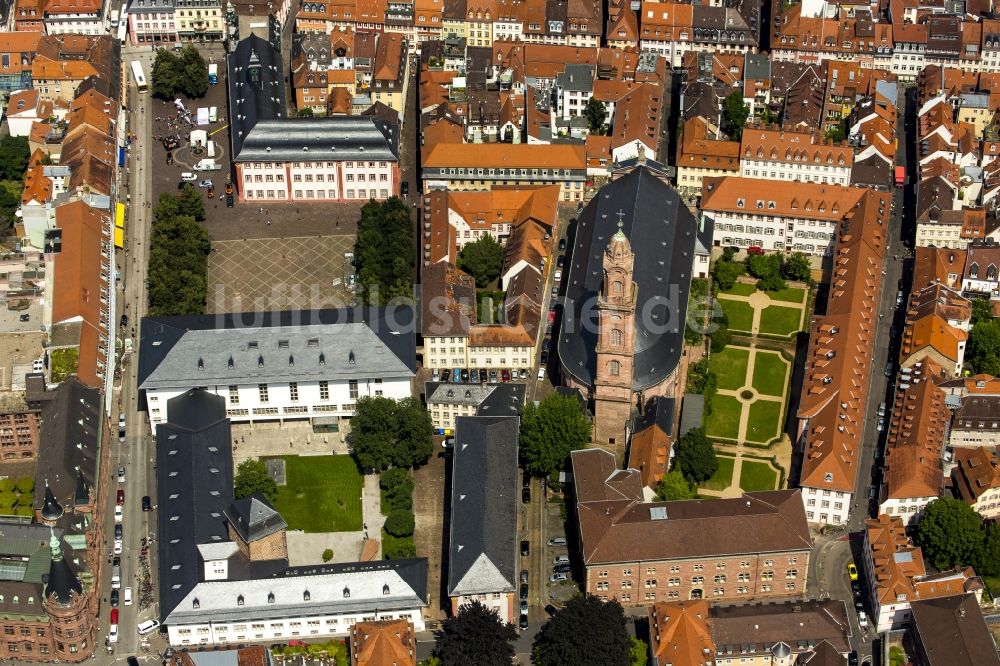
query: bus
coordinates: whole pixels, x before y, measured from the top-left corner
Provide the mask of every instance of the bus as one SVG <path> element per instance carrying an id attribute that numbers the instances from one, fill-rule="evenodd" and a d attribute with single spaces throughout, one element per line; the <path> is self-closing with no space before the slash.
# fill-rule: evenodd
<path id="1" fill-rule="evenodd" d="M 122 5 L 117 21 L 117 37 L 121 45 L 124 45 L 127 38 L 128 22 L 126 14 L 126 7 Z"/>
<path id="2" fill-rule="evenodd" d="M 143 72 L 142 66 L 139 61 L 132 61 L 131 66 L 132 71 L 139 93 L 145 93 L 148 89 L 147 81 Z"/>
<path id="3" fill-rule="evenodd" d="M 121 249 L 124 247 L 124 227 L 126 215 L 126 206 L 122 203 L 116 203 L 115 214 L 115 221 L 114 240 L 116 248 Z"/>

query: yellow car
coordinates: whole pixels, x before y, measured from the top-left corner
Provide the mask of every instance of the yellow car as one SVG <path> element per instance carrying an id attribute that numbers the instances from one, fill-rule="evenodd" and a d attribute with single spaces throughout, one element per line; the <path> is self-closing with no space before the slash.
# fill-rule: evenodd
<path id="1" fill-rule="evenodd" d="M 859 577 L 858 570 L 854 563 L 850 563 L 847 567 L 847 571 L 850 581 L 857 581 Z"/>

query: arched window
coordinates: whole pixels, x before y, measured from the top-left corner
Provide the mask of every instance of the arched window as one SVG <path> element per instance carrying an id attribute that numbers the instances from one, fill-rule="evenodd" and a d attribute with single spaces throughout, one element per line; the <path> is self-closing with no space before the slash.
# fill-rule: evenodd
<path id="1" fill-rule="evenodd" d="M 608 365 L 609 373 L 612 376 L 618 376 L 620 373 L 620 365 L 618 361 L 610 361 Z"/>
<path id="2" fill-rule="evenodd" d="M 621 346 L 623 342 L 623 335 L 621 330 L 617 329 L 612 329 L 611 334 L 611 341 L 612 345 L 617 346 Z"/>
<path id="3" fill-rule="evenodd" d="M 623 293 L 623 283 L 620 281 L 615 281 L 612 285 L 612 296 L 621 296 Z"/>

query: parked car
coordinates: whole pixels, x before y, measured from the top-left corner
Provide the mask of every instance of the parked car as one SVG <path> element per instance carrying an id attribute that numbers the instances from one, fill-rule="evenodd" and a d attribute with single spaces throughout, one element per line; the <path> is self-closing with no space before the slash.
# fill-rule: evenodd
<path id="1" fill-rule="evenodd" d="M 543 351 L 540 356 L 540 363 L 542 366 L 546 366 L 548 362 L 548 353 L 547 351 Z M 540 380 L 543 377 L 539 377 Z"/>
<path id="2" fill-rule="evenodd" d="M 528 583 L 529 573 L 527 570 L 522 570 L 520 574 L 520 581 L 523 585 Z"/>
<path id="3" fill-rule="evenodd" d="M 198 180 L 197 175 L 191 172 L 182 172 L 180 176 L 180 180 L 184 182 L 194 182 Z"/>
<path id="4" fill-rule="evenodd" d="M 556 298 L 558 297 L 558 287 L 554 286 L 553 286 L 550 293 L 551 293 L 551 298 L 555 299 Z"/>
<path id="5" fill-rule="evenodd" d="M 117 490 L 116 504 L 120 506 L 125 504 L 125 492 L 122 488 Z"/>
<path id="6" fill-rule="evenodd" d="M 527 583 L 522 583 L 520 586 L 520 599 L 525 601 L 528 597 L 528 592 L 529 588 Z"/>
<path id="7" fill-rule="evenodd" d="M 541 348 L 543 352 L 547 352 L 549 350 L 551 343 L 551 338 L 547 337 L 543 340 L 541 347 Z"/>
<path id="8" fill-rule="evenodd" d="M 117 625 L 112 625 L 109 629 L 109 631 L 106 639 L 109 646 L 118 642 L 119 634 Z"/>
<path id="9" fill-rule="evenodd" d="M 558 283 L 559 282 L 561 281 L 562 275 L 562 271 L 558 268 L 554 273 L 554 281 Z"/>
<path id="10" fill-rule="evenodd" d="M 458 367 L 452 370 L 452 383 L 460 383 L 461 379 L 461 371 Z"/>
<path id="11" fill-rule="evenodd" d="M 110 624 L 117 625 L 119 620 L 119 608 L 113 607 L 110 612 Z"/>
<path id="12" fill-rule="evenodd" d="M 125 469 L 124 465 L 119 465 L 118 470 L 117 479 L 119 483 L 125 483 Z"/>
<path id="13" fill-rule="evenodd" d="M 133 588 L 129 587 L 124 588 L 123 603 L 126 607 L 132 605 L 132 589 Z"/>
<path id="14" fill-rule="evenodd" d="M 549 578 L 549 582 L 552 583 L 559 582 L 563 582 L 568 580 L 568 574 L 564 572 L 557 573 L 553 573 Z"/>
<path id="15" fill-rule="evenodd" d="M 498 375 L 497 370 L 493 369 L 492 368 L 489 372 L 489 381 L 494 383 L 498 381 Z"/>
<path id="16" fill-rule="evenodd" d="M 864 611 L 859 611 L 858 615 L 858 619 L 859 625 L 862 629 L 868 629 L 868 620 L 866 615 Z"/>
<path id="17" fill-rule="evenodd" d="M 486 369 L 478 369 L 479 378 L 480 383 L 486 383 L 488 380 L 488 373 Z"/>
<path id="18" fill-rule="evenodd" d="M 432 372 L 432 381 L 439 381 L 440 377 L 440 372 L 439 370 L 435 368 Z"/>
<path id="19" fill-rule="evenodd" d="M 510 382 L 511 380 L 511 375 L 509 370 L 504 368 L 501 372 L 501 378 L 504 383 Z"/>
<path id="20" fill-rule="evenodd" d="M 110 602 L 111 606 L 117 608 L 119 604 L 119 591 L 112 589 L 110 596 Z"/>
<path id="21" fill-rule="evenodd" d="M 114 519 L 116 523 L 122 523 L 123 519 L 123 507 L 120 505 L 116 505 L 114 512 Z"/>
<path id="22" fill-rule="evenodd" d="M 548 540 L 548 545 L 555 547 L 563 547 L 567 545 L 567 541 L 565 537 L 557 537 Z"/>
<path id="23" fill-rule="evenodd" d="M 468 382 L 469 378 L 469 370 L 464 368 L 462 369 L 461 370 L 461 381 L 464 382 Z"/>
<path id="24" fill-rule="evenodd" d="M 895 365 L 894 361 L 890 360 L 887 364 L 885 370 L 885 376 L 890 377 L 894 374 L 895 370 Z"/>
<path id="25" fill-rule="evenodd" d="M 210 198 L 214 198 L 215 194 L 214 186 L 212 186 L 207 189 L 207 197 Z"/>
<path id="26" fill-rule="evenodd" d="M 114 528 L 114 539 L 117 541 L 123 541 L 123 528 L 121 524 L 116 524 Z"/>
<path id="27" fill-rule="evenodd" d="M 529 540 L 522 540 L 520 543 L 520 550 L 522 556 L 529 556 Z"/>
<path id="28" fill-rule="evenodd" d="M 166 154 L 166 164 L 168 165 L 172 165 L 174 161 L 173 157 L 172 152 L 168 151 Z"/>
<path id="29" fill-rule="evenodd" d="M 233 208 L 235 203 L 234 196 L 231 194 L 227 194 L 226 199 L 226 206 L 229 208 Z"/>
<path id="30" fill-rule="evenodd" d="M 123 550 L 123 544 L 121 540 L 115 540 L 114 543 L 113 550 L 114 554 L 118 555 L 122 554 Z"/>
<path id="31" fill-rule="evenodd" d="M 149 496 L 143 496 L 141 502 L 142 507 L 142 511 L 146 512 L 151 511 L 152 507 L 151 506 L 151 501 Z"/>
<path id="32" fill-rule="evenodd" d="M 527 616 L 529 609 L 528 604 L 526 599 L 522 599 L 520 603 L 520 614 L 523 616 Z"/>
<path id="33" fill-rule="evenodd" d="M 560 255 L 557 260 L 557 267 L 559 268 L 563 268 L 565 263 L 565 255 Z"/>
<path id="34" fill-rule="evenodd" d="M 519 620 L 519 626 L 520 630 L 524 631 L 528 629 L 529 624 L 528 623 L 528 617 L 526 613 L 522 613 Z"/>
<path id="35" fill-rule="evenodd" d="M 160 626 L 159 622 L 151 619 L 144 622 L 138 625 L 137 630 L 139 635 L 145 635 L 150 633 L 156 629 Z"/>
<path id="36" fill-rule="evenodd" d="M 567 241 L 563 238 L 564 239 L 560 239 L 558 246 L 560 252 L 564 252 L 566 249 L 567 245 Z"/>
<path id="37" fill-rule="evenodd" d="M 400 187 L 400 194 L 404 197 L 408 196 L 409 192 L 409 186 L 408 181 L 402 181 Z"/>
<path id="38" fill-rule="evenodd" d="M 203 179 L 198 183 L 198 187 L 204 189 L 213 187 L 213 181 L 209 179 Z"/>
<path id="39" fill-rule="evenodd" d="M 571 564 L 567 563 L 561 563 L 553 566 L 553 573 L 570 573 L 572 569 Z"/>
<path id="40" fill-rule="evenodd" d="M 527 370 L 523 368 L 519 370 L 519 378 L 524 379 L 528 378 L 527 377 Z"/>
<path id="41" fill-rule="evenodd" d="M 849 563 L 847 566 L 847 571 L 850 581 L 857 581 L 859 578 L 858 569 L 854 563 Z"/>
<path id="42" fill-rule="evenodd" d="M 21 322 L 26 322 L 30 321 L 30 314 L 26 313 L 20 315 L 19 320 Z"/>
<path id="43" fill-rule="evenodd" d="M 564 554 L 560 554 L 553 558 L 553 564 L 569 563 L 569 556 Z"/>
<path id="44" fill-rule="evenodd" d="M 544 607 L 545 612 L 551 617 L 555 615 L 559 611 L 553 604 L 549 604 Z"/>
<path id="45" fill-rule="evenodd" d="M 234 194 L 234 190 L 232 182 L 228 181 L 225 184 L 225 194 L 230 195 Z"/>

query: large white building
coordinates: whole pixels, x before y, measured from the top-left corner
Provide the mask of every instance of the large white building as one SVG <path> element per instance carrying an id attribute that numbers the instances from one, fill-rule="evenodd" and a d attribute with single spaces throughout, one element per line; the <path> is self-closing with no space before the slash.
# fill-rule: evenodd
<path id="1" fill-rule="evenodd" d="M 228 77 L 230 108 L 230 132 L 238 193 L 242 200 L 264 202 L 307 203 L 315 201 L 365 202 L 371 199 L 384 200 L 399 193 L 399 124 L 367 115 L 314 118 L 287 118 L 281 55 L 267 41 L 252 35 L 241 41 L 228 60 Z"/>
<path id="2" fill-rule="evenodd" d="M 714 244 L 723 246 L 756 247 L 769 251 L 798 251 L 817 256 L 832 255 L 840 224 L 850 216 L 865 193 L 865 189 L 809 182 L 797 183 L 793 186 L 780 186 L 770 179 L 729 176 L 721 178 L 704 178 L 701 205 L 702 216 L 714 222 Z"/>
<path id="3" fill-rule="evenodd" d="M 424 629 L 423 610 L 427 605 L 427 559 L 411 559 L 289 567 L 285 519 L 258 493 L 233 501 L 232 434 L 223 399 L 204 390 L 191 390 L 170 400 L 168 421 L 156 427 L 157 482 L 158 504 L 156 516 L 160 590 L 158 614 L 172 646 L 212 646 L 344 636 L 356 622 L 403 619 L 413 623 L 416 632 Z"/>
<path id="4" fill-rule="evenodd" d="M 384 396 L 399 400 L 411 396 L 410 381 L 415 374 L 415 337 L 412 308 L 402 307 L 356 310 L 318 310 L 276 313 L 257 313 L 183 317 L 149 318 L 142 319 L 138 385 L 145 395 L 151 426 L 165 422 L 167 401 L 198 386 L 226 399 L 226 417 L 239 422 L 299 419 L 336 423 L 339 419 L 352 417 L 357 399 L 364 396 Z"/>
<path id="5" fill-rule="evenodd" d="M 818 139 L 812 132 L 801 132 L 750 127 L 743 131 L 741 142 L 740 176 L 772 180 L 799 181 L 846 186 L 850 184 L 854 156 L 852 148 L 846 144 L 835 144 L 827 140 Z"/>

